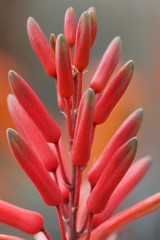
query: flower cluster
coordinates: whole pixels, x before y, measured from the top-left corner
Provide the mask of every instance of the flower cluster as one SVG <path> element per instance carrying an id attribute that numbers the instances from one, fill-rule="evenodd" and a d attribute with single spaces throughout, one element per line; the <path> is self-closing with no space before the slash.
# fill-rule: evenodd
<path id="1" fill-rule="evenodd" d="M 82 13 L 77 23 L 75 10 L 71 7 L 66 10 L 64 21 L 64 33 L 57 36 L 51 34 L 48 42 L 38 23 L 30 17 L 27 23 L 27 29 L 30 42 L 44 69 L 49 76 L 55 79 L 58 105 L 65 116 L 68 136 L 67 157 L 64 150 L 62 131 L 47 111 L 35 93 L 23 78 L 13 71 L 9 71 L 9 81 L 13 94 L 8 95 L 8 106 L 10 114 L 18 130 L 8 129 L 7 134 L 9 144 L 14 157 L 35 186 L 44 203 L 51 207 L 55 205 L 59 221 L 61 236 L 63 240 L 103 240 L 107 239 L 122 226 L 132 221 L 160 208 L 160 192 L 113 216 L 114 210 L 126 196 L 141 179 L 149 168 L 151 161 L 150 157 L 146 156 L 133 163 L 137 149 L 138 141 L 136 136 L 142 123 L 143 115 L 143 109 L 139 108 L 132 113 L 121 125 L 112 137 L 95 163 L 89 170 L 85 180 L 81 177 L 90 159 L 90 154 L 95 131 L 97 125 L 104 123 L 127 88 L 132 77 L 134 65 L 133 61 L 129 61 L 120 68 L 110 81 L 112 74 L 119 60 L 121 48 L 121 37 L 115 37 L 107 48 L 86 90 L 82 93 L 83 74 L 89 63 L 90 51 L 97 35 L 97 17 L 93 7 Z M 43 216 L 35 212 L 27 210 L 1 200 L 0 205 L 0 221 L 33 236 L 37 239 L 52 239 L 44 226 Z M 0 235 L 0 239 L 23 240 L 14 236 Z"/>

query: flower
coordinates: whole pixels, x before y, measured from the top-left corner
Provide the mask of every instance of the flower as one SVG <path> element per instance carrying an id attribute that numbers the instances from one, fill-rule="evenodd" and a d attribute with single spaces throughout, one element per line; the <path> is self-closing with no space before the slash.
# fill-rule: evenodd
<path id="1" fill-rule="evenodd" d="M 12 92 L 8 97 L 8 106 L 10 114 L 19 132 L 12 129 L 7 129 L 8 142 L 15 159 L 33 183 L 44 203 L 51 207 L 56 206 L 62 240 L 93 240 L 116 239 L 116 232 L 121 226 L 160 208 L 160 192 L 113 216 L 114 210 L 142 178 L 150 166 L 151 158 L 146 156 L 134 162 L 138 144 L 137 134 L 141 125 L 143 117 L 143 108 L 137 109 L 123 122 L 108 143 L 94 165 L 90 169 L 85 180 L 82 175 L 90 159 L 91 149 L 97 125 L 105 122 L 115 106 L 124 94 L 132 78 L 134 67 L 133 61 L 129 61 L 121 67 L 114 76 L 110 79 L 118 63 L 121 49 L 121 37 L 115 37 L 107 48 L 86 90 L 82 93 L 83 76 L 84 70 L 89 66 L 90 52 L 95 40 L 97 32 L 97 19 L 95 9 L 92 7 L 82 13 L 77 23 L 76 13 L 73 8 L 68 8 L 65 14 L 64 23 L 64 33 L 57 36 L 51 34 L 49 43 L 37 22 L 30 17 L 27 23 L 27 30 L 30 42 L 44 69 L 49 76 L 55 78 L 57 93 L 58 104 L 66 119 L 66 124 L 68 131 L 68 157 L 71 165 L 67 165 L 62 142 L 63 132 L 48 112 L 36 94 L 23 78 L 13 71 L 9 71 L 9 80 Z M 43 217 L 35 212 L 23 209 L 1 200 L 0 205 L 0 221 L 14 227 L 28 234 L 35 235 L 35 239 L 51 239 L 50 235 L 44 226 Z M 0 235 L 0 239 L 18 240 L 18 237 L 4 235 Z"/>

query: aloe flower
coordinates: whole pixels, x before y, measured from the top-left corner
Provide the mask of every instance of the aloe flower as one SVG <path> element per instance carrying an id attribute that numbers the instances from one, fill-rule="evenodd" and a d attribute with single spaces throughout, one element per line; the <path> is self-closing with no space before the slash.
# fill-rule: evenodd
<path id="1" fill-rule="evenodd" d="M 134 68 L 134 64 L 132 60 L 127 61 L 117 72 L 113 74 L 118 63 L 122 46 L 120 37 L 115 37 L 108 46 L 88 86 L 83 93 L 83 74 L 89 64 L 90 52 L 96 37 L 98 26 L 95 9 L 91 7 L 82 13 L 78 21 L 74 10 L 71 6 L 66 12 L 64 19 L 64 32 L 56 36 L 52 33 L 48 41 L 39 25 L 31 16 L 28 20 L 27 25 L 28 36 L 32 47 L 47 74 L 54 79 L 56 85 L 58 106 L 65 116 L 68 142 L 66 147 L 63 142 L 64 134 L 56 122 L 47 111 L 35 92 L 22 77 L 12 70 L 8 75 L 12 93 L 8 97 L 8 108 L 12 119 L 16 126 L 16 130 L 8 128 L 7 133 L 8 143 L 15 159 L 29 178 L 37 190 L 43 202 L 50 207 L 56 207 L 62 240 L 96 240 L 117 239 L 117 232 L 119 228 L 128 223 L 146 215 L 160 208 L 160 193 L 155 194 L 114 215 L 115 209 L 143 177 L 151 165 L 151 156 L 145 156 L 135 161 L 138 144 L 137 134 L 143 121 L 143 109 L 139 108 L 130 114 L 113 135 L 97 160 L 84 176 L 83 172 L 91 158 L 91 150 L 95 132 L 98 125 L 105 122 L 118 102 L 125 92 L 132 78 Z M 10 203 L 0 200 L 0 222 L 12 226 L 27 234 L 32 235 L 35 240 L 53 239 L 46 228 L 43 217 L 39 213 L 18 207 Z M 24 240 L 18 237 L 0 234 L 0 240 Z M 68 150 L 66 155 L 64 149 Z"/>

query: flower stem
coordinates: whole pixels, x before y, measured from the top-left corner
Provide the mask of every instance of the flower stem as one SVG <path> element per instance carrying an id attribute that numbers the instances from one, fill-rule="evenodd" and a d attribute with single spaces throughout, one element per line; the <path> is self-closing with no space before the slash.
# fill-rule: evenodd
<path id="1" fill-rule="evenodd" d="M 72 47 L 69 47 L 69 53 L 71 64 L 73 63 L 72 51 Z"/>
<path id="2" fill-rule="evenodd" d="M 69 207 L 70 211 L 70 233 L 69 240 L 75 240 L 77 239 L 76 226 L 76 218 L 77 210 L 77 206 L 74 206 L 75 196 L 75 192 L 76 176 L 76 166 L 74 165 L 72 165 L 72 188 L 70 194 L 70 209 Z"/>
<path id="3" fill-rule="evenodd" d="M 56 145 L 55 143 L 56 152 L 57 150 L 57 155 L 59 160 L 59 164 L 61 171 L 62 177 L 66 186 L 69 188 L 71 187 L 71 185 L 67 177 L 64 167 L 62 160 L 62 159 L 61 155 L 60 150 L 58 142 Z"/>
<path id="4" fill-rule="evenodd" d="M 92 224 L 93 214 L 89 213 L 88 222 L 88 230 L 87 235 L 85 240 L 89 240 L 91 235 L 92 228 Z"/>
<path id="5" fill-rule="evenodd" d="M 76 180 L 75 189 L 74 203 L 74 207 L 77 208 L 79 203 L 80 188 L 81 184 L 82 175 L 81 168 L 80 167 L 76 167 L 76 177 L 75 182 Z"/>
<path id="6" fill-rule="evenodd" d="M 82 72 L 79 72 L 78 75 L 78 83 L 77 96 L 76 108 L 78 108 L 79 104 L 82 94 Z"/>
<path id="7" fill-rule="evenodd" d="M 45 229 L 44 227 L 41 231 L 45 236 L 47 240 L 51 240 L 51 238 L 49 234 Z"/>
<path id="8" fill-rule="evenodd" d="M 72 117 L 70 109 L 70 103 L 69 99 L 65 99 L 65 104 L 67 119 L 67 124 L 68 132 L 69 140 L 73 141 L 71 140 L 73 140 L 73 124 Z"/>
<path id="9" fill-rule="evenodd" d="M 60 229 L 62 240 L 68 240 L 66 238 L 64 225 L 61 212 L 59 204 L 56 208 L 57 209 L 57 213 L 60 227 Z"/>

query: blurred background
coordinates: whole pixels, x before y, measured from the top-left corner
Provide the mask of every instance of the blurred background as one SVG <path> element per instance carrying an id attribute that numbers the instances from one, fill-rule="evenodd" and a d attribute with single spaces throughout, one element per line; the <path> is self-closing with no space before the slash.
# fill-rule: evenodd
<path id="1" fill-rule="evenodd" d="M 54 80 L 47 76 L 30 46 L 27 35 L 26 28 L 27 17 L 31 16 L 35 18 L 49 39 L 50 32 L 57 34 L 63 31 L 63 27 L 64 13 L 69 6 L 73 6 L 77 14 L 77 20 L 82 12 L 91 6 L 95 6 L 98 19 L 98 35 L 91 54 L 91 62 L 88 68 L 87 79 L 91 78 L 100 59 L 107 46 L 114 37 L 118 35 L 122 37 L 122 52 L 120 65 L 128 60 L 133 59 L 135 63 L 135 72 L 131 83 L 123 98 L 113 111 L 106 124 L 98 128 L 96 134 L 97 134 L 94 146 L 93 158 L 97 158 L 109 139 L 120 124 L 132 111 L 139 107 L 143 107 L 145 115 L 143 125 L 138 135 L 139 139 L 139 146 L 137 158 L 147 155 L 151 155 L 153 159 L 153 163 L 151 168 L 145 177 L 137 187 L 122 204 L 119 209 L 123 209 L 159 191 L 160 191 L 160 154 L 159 150 L 160 116 L 159 104 L 160 98 L 159 92 L 160 86 L 160 70 L 159 66 L 160 58 L 160 0 L 135 0 L 131 1 L 125 0 L 87 0 L 36 0 L 32 1 L 8 0 L 0 0 L 0 150 L 1 154 L 0 163 L 0 198 L 16 204 L 22 207 L 28 208 L 39 212 L 45 216 L 45 225 L 51 234 L 55 239 L 60 239 L 57 221 L 55 211 L 49 208 L 44 206 L 35 189 L 12 157 L 7 144 L 6 135 L 6 128 L 10 127 L 14 127 L 8 113 L 6 101 L 7 95 L 10 91 L 7 78 L 8 72 L 11 68 L 16 71 L 31 85 L 45 105 L 48 110 L 60 124 L 63 128 L 63 119 L 56 105 L 56 97 Z M 144 218 L 129 224 L 119 231 L 119 239 L 128 240 L 142 240 L 159 239 L 160 231 L 159 225 L 160 219 L 160 210 Z M 25 237 L 25 239 L 32 239 L 31 237 L 4 225 L 0 223 L 0 233 L 13 234 Z"/>

